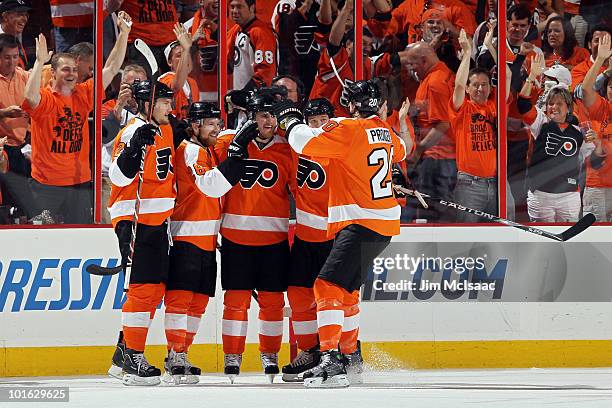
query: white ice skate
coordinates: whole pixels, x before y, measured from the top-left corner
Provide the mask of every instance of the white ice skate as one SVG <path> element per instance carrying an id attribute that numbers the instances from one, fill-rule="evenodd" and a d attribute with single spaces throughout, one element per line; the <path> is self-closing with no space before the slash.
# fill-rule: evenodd
<path id="1" fill-rule="evenodd" d="M 337 350 L 331 350 L 322 353 L 320 364 L 303 374 L 304 382 L 304 386 L 308 388 L 341 388 L 348 387 L 350 384 L 347 377 L 342 356 Z"/>

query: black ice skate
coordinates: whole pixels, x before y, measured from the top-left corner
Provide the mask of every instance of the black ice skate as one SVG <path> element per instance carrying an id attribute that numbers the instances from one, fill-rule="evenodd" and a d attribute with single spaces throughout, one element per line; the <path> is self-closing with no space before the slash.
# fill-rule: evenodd
<path id="1" fill-rule="evenodd" d="M 161 379 L 164 383 L 173 385 L 188 384 L 197 384 L 199 381 L 199 375 L 201 371 L 198 367 L 193 367 L 187 359 L 186 353 L 182 352 L 175 352 L 174 350 L 170 350 L 166 359 L 165 360 L 165 371 Z"/>
<path id="2" fill-rule="evenodd" d="M 291 363 L 283 367 L 282 370 L 283 375 L 282 380 L 286 382 L 299 382 L 303 381 L 301 374 L 315 367 L 319 364 L 321 355 L 318 345 L 310 349 L 301 351 Z"/>
<path id="3" fill-rule="evenodd" d="M 112 358 L 112 364 L 107 373 L 112 377 L 122 380 L 123 378 L 123 365 L 125 350 L 125 344 L 122 331 L 120 331 L 118 340 L 117 345 Z"/>
<path id="4" fill-rule="evenodd" d="M 362 374 L 364 370 L 364 366 L 361 351 L 361 345 L 360 341 L 357 341 L 357 349 L 354 353 L 344 355 L 344 361 L 348 379 L 351 384 L 359 384 L 363 383 Z"/>
<path id="5" fill-rule="evenodd" d="M 225 354 L 224 359 L 224 363 L 225 367 L 224 370 L 224 374 L 228 376 L 232 384 L 234 383 L 235 379 L 240 373 L 240 369 L 242 358 L 242 354 Z"/>
<path id="6" fill-rule="evenodd" d="M 304 386 L 310 388 L 340 388 L 349 386 L 349 381 L 348 381 L 342 355 L 336 350 L 322 352 L 320 363 L 315 367 L 304 372 L 303 376 L 304 380 Z"/>
<path id="7" fill-rule="evenodd" d="M 151 386 L 160 384 L 160 379 L 161 371 L 157 368 L 149 364 L 144 355 L 144 353 L 127 348 L 126 347 L 123 368 L 124 373 L 123 380 L 124 385 L 140 385 Z"/>
<path id="8" fill-rule="evenodd" d="M 269 382 L 272 383 L 276 375 L 279 374 L 278 359 L 278 353 L 267 353 L 261 352 L 260 354 L 262 365 L 263 370 L 264 368 L 264 373 L 267 377 Z"/>

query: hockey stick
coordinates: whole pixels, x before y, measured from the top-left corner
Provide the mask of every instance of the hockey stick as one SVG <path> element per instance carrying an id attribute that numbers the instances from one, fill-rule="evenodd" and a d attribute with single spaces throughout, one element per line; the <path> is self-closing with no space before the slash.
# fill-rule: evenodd
<path id="1" fill-rule="evenodd" d="M 125 269 L 124 292 L 128 290 L 129 280 L 131 273 L 131 268 L 134 251 L 139 208 L 140 210 L 140 195 L 143 179 L 143 175 L 145 163 L 145 158 L 147 146 L 145 144 L 142 148 L 141 161 L 138 176 L 138 181 L 135 204 L 135 209 L 133 217 L 133 222 L 130 243 L 130 248 Z M 136 39 L 134 44 L 137 49 L 144 57 L 147 61 L 153 75 L 152 80 L 153 86 L 151 92 L 151 97 L 147 121 L 150 123 L 153 110 L 153 105 L 156 81 L 159 76 L 158 65 L 149 46 L 142 39 Z M 125 268 L 122 265 L 110 268 L 103 267 L 95 264 L 91 264 L 85 269 L 89 274 L 100 276 L 105 276 L 117 274 Z"/>
<path id="2" fill-rule="evenodd" d="M 559 234 L 555 234 L 535 227 L 525 225 L 477 210 L 452 202 L 437 198 L 432 197 L 428 195 L 410 190 L 400 186 L 395 185 L 394 188 L 399 192 L 411 196 L 417 197 L 421 194 L 421 197 L 438 203 L 447 207 L 466 212 L 509 226 L 528 232 L 551 239 L 562 242 L 567 241 L 585 230 L 597 220 L 594 215 L 590 213 L 586 215 L 569 228 Z"/>

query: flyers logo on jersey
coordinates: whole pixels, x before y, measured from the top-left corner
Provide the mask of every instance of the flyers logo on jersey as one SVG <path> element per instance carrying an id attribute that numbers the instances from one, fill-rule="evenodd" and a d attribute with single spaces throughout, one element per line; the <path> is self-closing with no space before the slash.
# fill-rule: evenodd
<path id="1" fill-rule="evenodd" d="M 165 180 L 170 172 L 174 171 L 173 170 L 171 162 L 171 150 L 170 146 L 165 148 L 156 150 L 156 168 L 157 172 L 156 173 L 159 180 Z"/>
<path id="2" fill-rule="evenodd" d="M 546 145 L 545 150 L 546 154 L 552 156 L 556 156 L 560 153 L 566 156 L 572 156 L 576 154 L 578 150 L 578 146 L 576 141 L 572 138 L 558 135 L 553 133 L 547 133 L 546 140 Z"/>
<path id="3" fill-rule="evenodd" d="M 391 135 L 389 130 L 385 128 L 374 128 L 370 129 L 366 129 L 366 134 L 367 132 L 369 144 L 373 144 L 382 143 L 391 144 L 392 142 Z"/>
<path id="4" fill-rule="evenodd" d="M 320 164 L 314 161 L 309 160 L 299 156 L 297 171 L 297 179 L 298 187 L 301 188 L 306 184 L 308 188 L 315 190 L 320 189 L 325 183 L 326 179 L 326 175 L 324 170 Z"/>
<path id="5" fill-rule="evenodd" d="M 277 165 L 273 162 L 262 160 L 249 159 L 246 160 L 245 171 L 240 181 L 241 186 L 246 189 L 250 189 L 257 183 L 265 188 L 272 188 L 275 184 L 279 177 L 279 171 Z"/>

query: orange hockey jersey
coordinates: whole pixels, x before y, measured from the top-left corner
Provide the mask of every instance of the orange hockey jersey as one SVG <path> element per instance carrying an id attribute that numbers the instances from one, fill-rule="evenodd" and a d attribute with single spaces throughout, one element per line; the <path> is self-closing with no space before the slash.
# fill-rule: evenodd
<path id="1" fill-rule="evenodd" d="M 295 183 L 293 161 L 291 157 L 291 149 L 285 138 L 275 135 L 272 140 L 261 150 L 254 140 L 249 145 L 247 166 L 245 174 L 240 181 L 226 194 L 223 211 L 224 213 L 221 228 L 221 234 L 231 241 L 239 244 L 256 246 L 276 244 L 288 239 L 289 207 L 289 190 L 294 190 Z M 235 134 L 235 130 L 229 130 L 221 133 L 214 148 L 218 152 L 218 156 L 222 161 L 227 155 L 227 150 Z"/>
<path id="2" fill-rule="evenodd" d="M 176 195 L 174 184 L 175 179 L 173 167 L 174 154 L 173 135 L 171 125 L 160 125 L 161 135 L 155 135 L 155 143 L 147 148 L 143 178 L 140 195 L 140 205 L 138 219 L 138 223 L 154 226 L 160 225 L 172 214 Z M 117 164 L 117 159 L 139 127 L 145 124 L 144 120 L 138 117 L 131 120 L 119 133 L 116 139 L 113 151 L 113 161 L 109 169 L 109 177 L 112 183 L 111 192 L 108 207 L 113 227 L 121 220 L 132 220 L 134 212 L 136 195 L 138 183 L 138 175 L 131 179 L 125 176 Z"/>
<path id="3" fill-rule="evenodd" d="M 399 234 L 400 208 L 393 196 L 391 176 L 391 164 L 403 160 L 406 155 L 406 148 L 404 143 L 395 133 L 388 124 L 375 115 L 364 119 L 337 118 L 331 120 L 321 128 L 311 128 L 304 124 L 296 125 L 289 134 L 289 143 L 297 153 L 330 159 L 328 170 L 329 179 L 328 236 L 332 236 L 346 226 L 352 224 L 359 224 L 382 235 L 390 236 Z"/>
<path id="4" fill-rule="evenodd" d="M 228 191 L 231 186 L 218 171 L 215 176 L 215 167 L 219 164 L 213 149 L 203 147 L 191 141 L 183 140 L 176 151 L 175 170 L 178 190 L 175 207 L 172 217 L 170 227 L 173 240 L 189 242 L 206 251 L 214 251 L 216 247 L 217 237 L 221 221 L 221 202 L 219 196 Z"/>
<path id="5" fill-rule="evenodd" d="M 328 177 L 329 167 L 329 159 L 321 158 L 315 158 L 303 155 L 298 155 L 293 152 L 294 164 L 297 170 L 296 172 L 297 188 L 295 196 L 296 206 L 296 236 L 305 241 L 312 242 L 321 242 L 331 239 L 327 236 L 329 189 Z"/>

